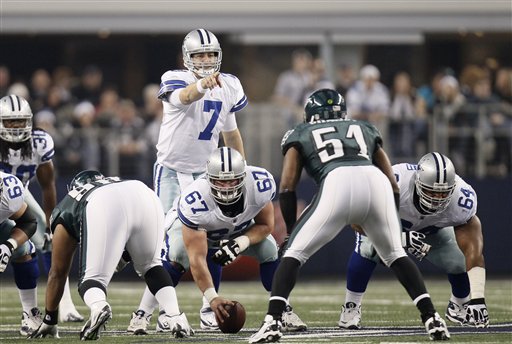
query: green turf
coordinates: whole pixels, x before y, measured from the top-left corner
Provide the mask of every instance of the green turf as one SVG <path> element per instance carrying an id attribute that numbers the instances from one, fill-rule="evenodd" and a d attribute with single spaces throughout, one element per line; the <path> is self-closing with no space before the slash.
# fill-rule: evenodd
<path id="1" fill-rule="evenodd" d="M 393 280 L 373 280 L 363 301 L 363 325 L 366 331 L 347 331 L 338 329 L 337 324 L 341 304 L 344 298 L 345 281 L 324 280 L 307 282 L 300 280 L 292 294 L 291 301 L 294 309 L 309 326 L 311 330 L 304 334 L 285 335 L 280 341 L 285 343 L 386 343 L 429 342 L 420 322 L 418 313 L 400 284 Z M 220 293 L 226 297 L 240 301 L 245 306 L 247 313 L 247 320 L 243 331 L 234 335 L 224 335 L 220 333 L 200 331 L 199 324 L 200 293 L 193 282 L 182 282 L 177 289 L 180 306 L 187 316 L 192 326 L 196 331 L 196 336 L 191 339 L 175 339 L 166 334 L 155 334 L 154 329 L 156 313 L 152 321 L 149 336 L 130 336 L 125 331 L 132 313 L 137 308 L 144 286 L 142 282 L 114 282 L 110 285 L 108 298 L 113 310 L 113 318 L 108 324 L 100 339 L 104 343 L 171 343 L 179 342 L 192 343 L 243 343 L 254 332 L 261 322 L 266 311 L 268 296 L 259 282 L 254 282 L 223 282 Z M 486 281 L 486 299 L 491 319 L 491 330 L 479 331 L 449 324 L 452 334 L 451 342 L 462 343 L 512 343 L 511 325 L 512 321 L 512 280 L 508 279 Z M 0 278 L 0 343 L 18 343 L 27 341 L 18 334 L 21 312 L 17 292 L 12 282 Z M 449 286 L 445 280 L 427 279 L 426 284 L 438 310 L 443 316 L 450 293 Z M 78 343 L 78 333 L 82 324 L 66 324 L 59 325 L 61 340 L 43 339 L 44 343 L 58 342 L 63 343 Z M 79 310 L 84 316 L 88 316 L 88 310 L 73 289 L 75 301 Z M 44 284 L 39 289 L 39 308 L 44 309 Z M 493 329 L 500 329 L 502 323 L 508 323 L 507 332 L 495 334 Z M 463 329 L 467 333 L 460 333 Z"/>

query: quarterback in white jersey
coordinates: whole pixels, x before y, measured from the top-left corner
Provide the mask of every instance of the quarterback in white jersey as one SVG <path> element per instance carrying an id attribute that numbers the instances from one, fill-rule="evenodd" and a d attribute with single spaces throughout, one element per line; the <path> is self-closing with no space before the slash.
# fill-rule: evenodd
<path id="1" fill-rule="evenodd" d="M 444 155 L 435 152 L 424 155 L 417 165 L 404 163 L 392 166 L 400 191 L 400 204 L 399 213 L 403 229 L 403 244 L 408 252 L 420 259 L 428 260 L 447 274 L 453 291 L 446 312 L 446 318 L 455 323 L 480 327 L 488 327 L 489 320 L 484 298 L 485 274 L 484 261 L 482 253 L 483 240 L 480 222 L 476 214 L 477 208 L 477 196 L 473 188 L 456 174 L 452 162 Z M 350 260 L 348 269 L 346 299 L 342 311 L 339 326 L 343 328 L 355 329 L 360 328 L 362 298 L 374 268 L 379 260 L 372 245 L 365 235 L 357 234 L 355 251 Z"/>

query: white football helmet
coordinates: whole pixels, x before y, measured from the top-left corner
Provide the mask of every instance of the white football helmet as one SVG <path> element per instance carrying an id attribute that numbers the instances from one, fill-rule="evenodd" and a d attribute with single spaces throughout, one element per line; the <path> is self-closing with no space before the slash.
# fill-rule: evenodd
<path id="1" fill-rule="evenodd" d="M 415 182 L 417 193 L 419 197 L 419 207 L 425 212 L 429 214 L 439 213 L 447 207 L 449 203 L 455 187 L 455 169 L 453 164 L 449 158 L 437 152 L 432 152 L 423 156 L 418 163 Z"/>
<path id="2" fill-rule="evenodd" d="M 208 181 L 210 185 L 210 192 L 218 204 L 229 205 L 238 201 L 243 194 L 242 189 L 245 183 L 245 173 L 246 164 L 245 160 L 241 154 L 233 148 L 225 147 L 220 147 L 210 156 L 207 162 L 206 171 Z"/>
<path id="3" fill-rule="evenodd" d="M 188 33 L 185 37 L 183 42 L 182 49 L 184 64 L 188 70 L 202 77 L 208 76 L 220 70 L 222 56 L 222 52 L 219 41 L 213 33 L 204 29 L 197 29 Z M 216 53 L 216 57 L 215 61 L 211 63 L 199 62 L 194 62 L 191 55 L 198 53 L 208 53 L 210 52 Z"/>
<path id="4" fill-rule="evenodd" d="M 15 95 L 9 95 L 0 99 L 0 138 L 9 142 L 23 142 L 30 139 L 32 130 L 32 119 L 33 115 L 29 103 L 22 97 Z M 6 125 L 6 121 L 12 121 L 10 120 L 20 121 L 20 123 L 14 126 L 10 124 Z"/>

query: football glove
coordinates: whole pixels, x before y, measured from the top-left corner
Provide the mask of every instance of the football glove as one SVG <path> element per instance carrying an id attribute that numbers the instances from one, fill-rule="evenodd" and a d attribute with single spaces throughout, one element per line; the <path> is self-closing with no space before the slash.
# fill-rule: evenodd
<path id="1" fill-rule="evenodd" d="M 419 232 L 413 231 L 402 231 L 402 245 L 410 254 L 414 256 L 421 261 L 428 253 L 432 246 L 422 241 L 426 238 L 425 234 Z"/>
<path id="2" fill-rule="evenodd" d="M 4 272 L 6 269 L 10 259 L 11 258 L 14 247 L 12 245 L 9 241 L 4 242 L 6 243 L 0 245 L 0 273 Z"/>
<path id="3" fill-rule="evenodd" d="M 279 245 L 278 256 L 280 259 L 286 250 L 289 239 L 289 235 L 288 235 L 284 238 L 283 242 Z"/>
<path id="4" fill-rule="evenodd" d="M 220 265 L 225 266 L 229 265 L 236 259 L 241 252 L 240 247 L 235 240 L 229 240 L 221 243 L 220 249 L 216 251 L 212 257 L 212 261 Z"/>
<path id="5" fill-rule="evenodd" d="M 53 236 L 51 232 L 50 228 L 47 227 L 44 234 L 44 241 L 42 250 L 43 252 L 47 252 L 51 251 L 52 247 L 52 242 Z"/>
<path id="6" fill-rule="evenodd" d="M 28 338 L 43 338 L 47 337 L 60 338 L 57 325 L 50 325 L 43 322 L 36 331 L 32 332 L 33 333 L 28 336 Z"/>
<path id="7" fill-rule="evenodd" d="M 485 328 L 489 326 L 489 317 L 487 308 L 485 302 L 485 298 L 481 298 L 477 299 L 472 299 L 466 309 L 466 319 L 469 325 L 474 326 L 478 328 Z"/>

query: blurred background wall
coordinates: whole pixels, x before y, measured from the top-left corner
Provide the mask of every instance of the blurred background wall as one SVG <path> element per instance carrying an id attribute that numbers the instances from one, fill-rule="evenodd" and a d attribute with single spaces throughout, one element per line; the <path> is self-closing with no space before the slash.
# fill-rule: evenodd
<path id="1" fill-rule="evenodd" d="M 77 171 L 87 168 L 98 168 L 106 174 L 140 179 L 151 185 L 154 150 L 161 115 L 161 105 L 155 98 L 161 76 L 166 70 L 182 68 L 181 45 L 184 34 L 201 26 L 218 35 L 223 51 L 222 72 L 238 75 L 249 99 L 249 106 L 237 115 L 249 163 L 266 167 L 279 179 L 282 160 L 279 144 L 284 132 L 300 120 L 300 115 L 283 108 L 278 85 L 281 74 L 291 69 L 296 52 L 310 54 L 306 73 L 309 81 L 296 105 L 300 109 L 306 96 L 319 87 L 335 87 L 346 96 L 350 115 L 366 117 L 380 128 L 393 162 L 416 162 L 426 151 L 439 150 L 453 160 L 460 175 L 473 185 L 479 196 L 479 214 L 484 226 L 485 252 L 489 273 L 512 274 L 512 255 L 507 248 L 512 242 L 512 52 L 511 7 L 509 1 L 478 1 L 448 2 L 439 0 L 398 2 L 290 1 L 259 2 L 255 1 L 139 1 L 135 2 L 45 1 L 19 1 L 2 2 L 0 22 L 0 94 L 17 93 L 31 101 L 35 124 L 51 133 L 55 141 L 59 200 L 65 193 L 65 185 Z M 352 107 L 350 94 L 365 77 L 359 72 L 365 65 L 374 65 L 380 73 L 376 81 L 388 106 L 378 112 Z M 352 247 L 353 233 L 345 230 L 342 235 L 305 266 L 304 273 L 328 274 L 333 261 L 328 259 L 335 252 L 340 261 L 335 267 L 342 273 Z M 306 205 L 316 188 L 304 177 L 301 197 Z M 278 208 L 276 237 L 281 238 L 284 229 Z M 38 184 L 33 182 L 31 189 L 38 195 Z M 343 245 L 342 256 L 336 248 Z"/>

